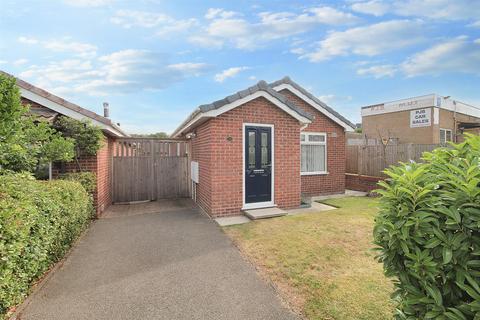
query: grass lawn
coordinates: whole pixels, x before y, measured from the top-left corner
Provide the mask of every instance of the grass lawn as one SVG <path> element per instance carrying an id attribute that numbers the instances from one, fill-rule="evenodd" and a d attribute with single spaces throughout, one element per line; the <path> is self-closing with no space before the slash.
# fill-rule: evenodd
<path id="1" fill-rule="evenodd" d="M 341 208 L 317 213 L 310 213 L 261 221 L 224 228 L 225 232 L 231 237 L 245 255 L 267 276 L 275 283 L 284 298 L 296 309 L 310 319 L 328 319 L 357 320 L 392 319 L 393 305 L 389 297 L 393 287 L 383 274 L 381 265 L 374 260 L 372 237 L 373 220 L 377 211 L 378 199 L 366 198 L 352 198 L 332 199 L 324 202 Z"/>

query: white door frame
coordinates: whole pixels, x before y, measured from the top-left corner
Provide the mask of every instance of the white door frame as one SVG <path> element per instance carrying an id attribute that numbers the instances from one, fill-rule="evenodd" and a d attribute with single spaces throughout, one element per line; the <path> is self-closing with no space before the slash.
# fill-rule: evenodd
<path id="1" fill-rule="evenodd" d="M 271 207 L 275 206 L 274 201 L 274 191 L 275 187 L 274 180 L 275 166 L 274 137 L 274 124 L 252 123 L 243 123 L 242 130 L 242 185 L 242 210 L 251 209 Z M 246 126 L 265 127 L 271 128 L 271 201 L 250 203 L 245 203 L 246 198 L 245 179 L 245 130 Z"/>

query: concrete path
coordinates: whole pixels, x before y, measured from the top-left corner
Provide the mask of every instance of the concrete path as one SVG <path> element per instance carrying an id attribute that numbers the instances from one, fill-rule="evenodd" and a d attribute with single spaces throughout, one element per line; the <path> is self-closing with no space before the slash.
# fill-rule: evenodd
<path id="1" fill-rule="evenodd" d="M 51 275 L 40 288 L 27 301 L 17 318 L 22 319 L 187 319 L 295 319 L 298 318 L 283 306 L 272 287 L 258 277 L 253 267 L 243 259 L 227 237 L 214 222 L 198 212 L 189 200 L 178 200 L 134 205 L 114 206 L 102 219 L 95 221 L 60 268 Z"/>

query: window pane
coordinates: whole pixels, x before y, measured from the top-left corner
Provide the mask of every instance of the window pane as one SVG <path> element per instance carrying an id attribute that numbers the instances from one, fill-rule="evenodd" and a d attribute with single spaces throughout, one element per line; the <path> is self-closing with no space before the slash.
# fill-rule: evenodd
<path id="1" fill-rule="evenodd" d="M 309 139 L 308 137 L 309 142 L 325 142 L 325 136 L 323 135 L 309 135 Z"/>
<path id="2" fill-rule="evenodd" d="M 441 129 L 440 132 L 440 143 L 445 143 L 446 139 L 446 135 L 445 130 Z"/>
<path id="3" fill-rule="evenodd" d="M 269 163 L 268 156 L 268 135 L 266 132 L 262 132 L 261 135 L 261 165 L 262 167 L 266 167 Z"/>
<path id="4" fill-rule="evenodd" d="M 254 131 L 250 131 L 249 133 L 248 131 L 248 142 L 249 140 L 248 147 L 248 168 L 253 169 L 255 168 L 255 145 L 256 141 L 255 136 L 256 136 Z"/>
<path id="5" fill-rule="evenodd" d="M 452 141 L 452 131 L 448 130 L 447 132 L 446 130 L 446 141 Z"/>
<path id="6" fill-rule="evenodd" d="M 322 172 L 326 171 L 325 155 L 325 151 L 326 145 L 301 145 L 301 172 Z"/>

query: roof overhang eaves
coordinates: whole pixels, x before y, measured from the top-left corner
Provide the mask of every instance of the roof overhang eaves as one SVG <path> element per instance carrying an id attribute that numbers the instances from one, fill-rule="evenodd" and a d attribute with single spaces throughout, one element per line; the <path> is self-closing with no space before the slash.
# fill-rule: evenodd
<path id="1" fill-rule="evenodd" d="M 328 110 L 332 108 L 330 108 L 319 101 L 315 101 L 317 100 L 303 92 L 301 92 L 305 90 L 299 86 L 292 81 L 287 77 L 283 79 L 275 82 L 271 84 L 272 88 L 277 91 L 287 89 L 325 115 L 344 128 L 346 132 L 351 132 L 355 131 L 354 125 L 348 121 L 349 120 L 344 121 L 341 116 L 339 117 Z"/>
<path id="2" fill-rule="evenodd" d="M 288 105 L 277 96 L 279 94 L 274 95 L 268 90 L 262 89 L 254 91 L 248 91 L 244 90 L 238 93 L 239 97 L 234 100 L 228 97 L 219 101 L 226 102 L 223 100 L 228 100 L 228 103 L 222 105 L 215 109 L 215 103 L 207 105 L 203 105 L 196 109 L 172 134 L 172 137 L 176 138 L 183 134 L 190 132 L 195 128 L 209 119 L 214 118 L 222 114 L 248 102 L 259 97 L 263 97 L 282 109 L 301 123 L 306 124 L 310 123 L 313 118 L 311 115 L 299 113 L 297 110 L 292 108 L 292 106 Z"/>
<path id="3" fill-rule="evenodd" d="M 65 116 L 78 120 L 82 120 L 86 119 L 90 121 L 95 125 L 101 128 L 105 132 L 107 132 L 116 137 L 124 137 L 129 135 L 125 133 L 108 119 L 107 118 L 108 122 L 104 121 L 99 121 L 99 119 L 93 118 L 86 115 L 70 108 L 68 108 L 63 105 L 49 99 L 39 94 L 34 91 L 20 87 L 21 96 L 27 99 L 37 103 L 47 108 L 55 111 Z"/>

